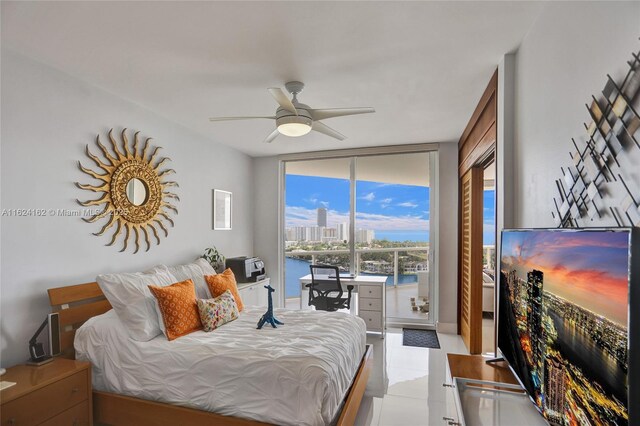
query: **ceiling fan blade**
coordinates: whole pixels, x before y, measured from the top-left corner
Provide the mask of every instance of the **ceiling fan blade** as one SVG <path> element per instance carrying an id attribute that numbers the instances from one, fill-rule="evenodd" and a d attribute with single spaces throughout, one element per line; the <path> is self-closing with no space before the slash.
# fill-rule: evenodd
<path id="1" fill-rule="evenodd" d="M 295 114 L 298 115 L 295 107 L 292 102 L 281 88 L 269 88 L 268 90 L 280 106 L 286 110 Z"/>
<path id="2" fill-rule="evenodd" d="M 270 143 L 280 134 L 278 130 L 276 128 L 272 133 L 267 136 L 263 142 L 266 143 Z"/>
<path id="3" fill-rule="evenodd" d="M 315 121 L 314 121 L 312 125 L 312 130 L 319 132 L 339 140 L 341 141 L 347 138 L 343 135 L 337 131 L 322 123 Z"/>
<path id="4" fill-rule="evenodd" d="M 213 122 L 220 121 L 241 120 L 250 119 L 274 119 L 277 117 L 273 116 L 243 116 L 241 117 L 215 117 L 209 118 L 209 121 Z"/>
<path id="5" fill-rule="evenodd" d="M 345 108 L 323 109 L 310 109 L 308 110 L 312 116 L 313 120 L 321 120 L 329 118 L 352 115 L 370 113 L 374 113 L 376 109 L 369 107 L 364 107 L 360 108 Z"/>

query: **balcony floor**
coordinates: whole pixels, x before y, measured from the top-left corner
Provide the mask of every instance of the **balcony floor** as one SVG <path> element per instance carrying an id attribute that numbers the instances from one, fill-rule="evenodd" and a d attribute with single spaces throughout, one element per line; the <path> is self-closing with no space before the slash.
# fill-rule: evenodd
<path id="1" fill-rule="evenodd" d="M 418 298 L 418 288 L 417 284 L 403 284 L 396 287 L 390 286 L 386 286 L 386 294 L 387 318 L 395 318 L 415 320 L 429 320 L 429 313 L 424 313 L 412 310 L 411 297 L 416 297 L 416 305 L 422 304 L 422 298 Z M 285 307 L 288 309 L 300 309 L 300 298 L 287 298 L 285 301 Z M 308 296 L 308 292 L 303 292 L 303 304 L 302 309 L 311 309 L 307 304 Z"/>

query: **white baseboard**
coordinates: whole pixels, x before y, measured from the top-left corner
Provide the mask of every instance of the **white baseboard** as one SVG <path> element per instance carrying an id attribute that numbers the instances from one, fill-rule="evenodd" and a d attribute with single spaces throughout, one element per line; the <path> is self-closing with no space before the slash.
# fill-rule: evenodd
<path id="1" fill-rule="evenodd" d="M 448 323 L 438 322 L 436 326 L 436 328 L 437 332 L 442 333 L 453 334 L 457 334 L 457 323 Z"/>

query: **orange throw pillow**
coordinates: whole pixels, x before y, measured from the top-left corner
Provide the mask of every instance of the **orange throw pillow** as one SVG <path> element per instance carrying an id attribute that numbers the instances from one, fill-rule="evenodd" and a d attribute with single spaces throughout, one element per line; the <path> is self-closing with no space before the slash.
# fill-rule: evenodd
<path id="1" fill-rule="evenodd" d="M 243 310 L 244 306 L 239 294 L 235 277 L 233 271 L 228 267 L 223 273 L 215 275 L 209 275 L 205 277 L 209 290 L 213 298 L 217 297 L 224 293 L 226 290 L 230 290 L 236 302 L 239 313 Z"/>
<path id="2" fill-rule="evenodd" d="M 166 336 L 170 341 L 203 328 L 200 318 L 196 300 L 195 286 L 191 279 L 187 280 L 163 287 L 149 285 L 148 287 L 157 300 L 166 330 Z"/>

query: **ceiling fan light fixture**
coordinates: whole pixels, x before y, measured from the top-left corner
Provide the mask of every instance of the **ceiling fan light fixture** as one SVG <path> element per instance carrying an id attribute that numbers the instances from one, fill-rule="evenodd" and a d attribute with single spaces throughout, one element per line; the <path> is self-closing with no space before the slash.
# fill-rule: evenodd
<path id="1" fill-rule="evenodd" d="M 308 134 L 311 130 L 341 141 L 347 137 L 321 122 L 324 119 L 376 112 L 373 107 L 314 109 L 305 104 L 298 101 L 297 96 L 304 88 L 304 83 L 297 81 L 290 81 L 285 84 L 286 89 L 292 95 L 291 99 L 281 88 L 275 87 L 267 89 L 278 105 L 275 116 L 215 117 L 209 119 L 213 122 L 231 120 L 256 119 L 275 119 L 276 127 L 262 142 L 271 144 L 280 134 L 290 137 L 299 137 Z"/>
<path id="2" fill-rule="evenodd" d="M 312 119 L 302 116 L 288 116 L 277 119 L 277 128 L 280 133 L 286 136 L 293 137 L 297 137 L 305 135 L 311 131 L 312 127 Z"/>

